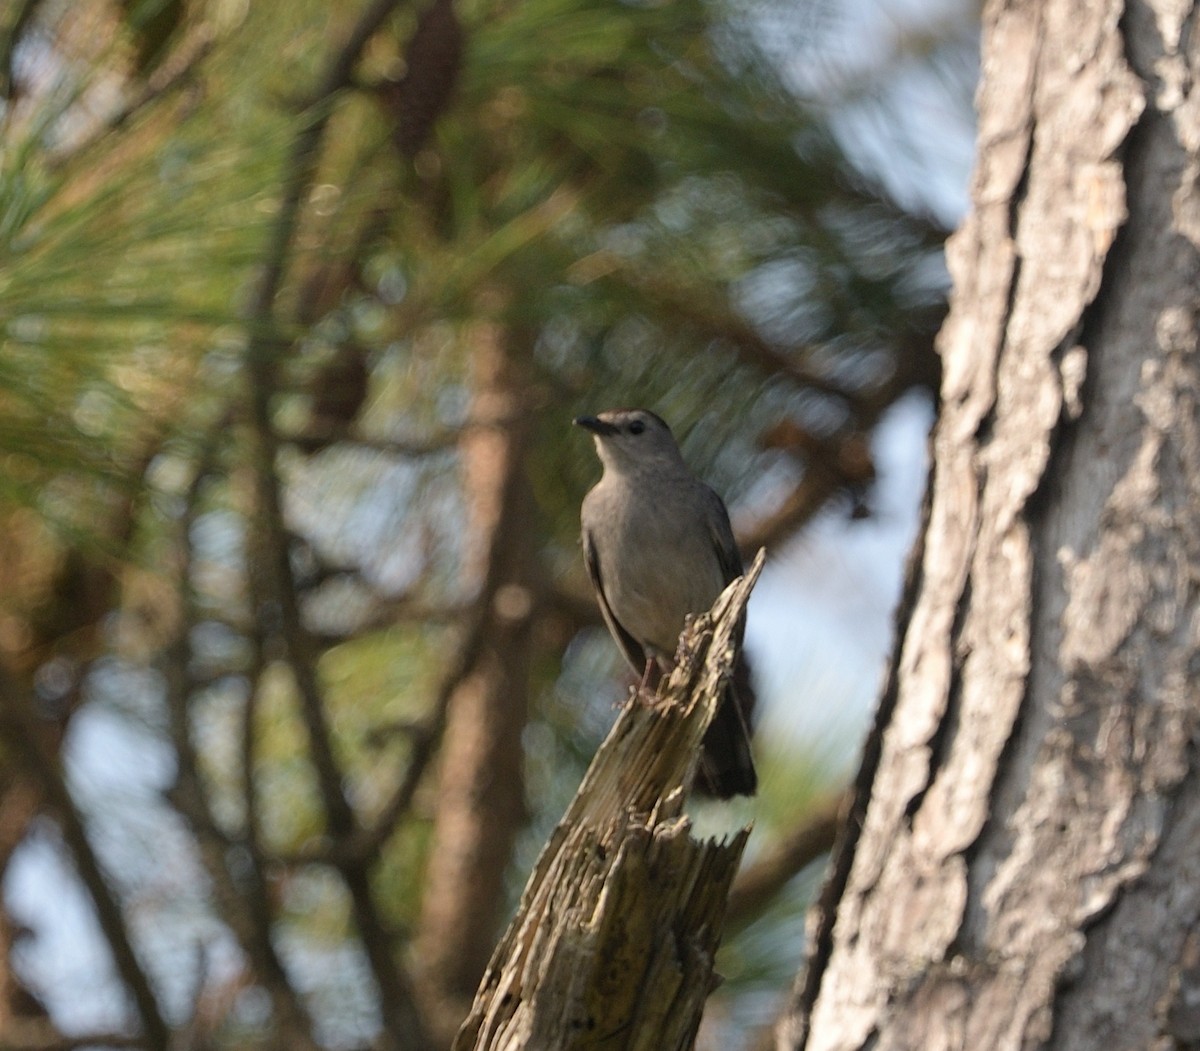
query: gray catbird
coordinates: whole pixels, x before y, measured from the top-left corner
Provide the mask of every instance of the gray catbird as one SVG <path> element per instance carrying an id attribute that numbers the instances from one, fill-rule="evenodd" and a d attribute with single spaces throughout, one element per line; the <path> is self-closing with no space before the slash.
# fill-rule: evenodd
<path id="1" fill-rule="evenodd" d="M 706 612 L 726 585 L 743 572 L 726 509 L 719 496 L 690 471 L 666 422 L 647 410 L 615 410 L 574 419 L 574 423 L 592 432 L 604 475 L 583 500 L 581 516 L 584 557 L 606 623 L 631 666 L 648 678 L 670 667 L 686 616 Z M 741 646 L 730 685 L 705 736 L 699 771 L 699 786 L 718 798 L 755 793 L 757 778 L 750 749 L 749 732 L 755 698 Z"/>

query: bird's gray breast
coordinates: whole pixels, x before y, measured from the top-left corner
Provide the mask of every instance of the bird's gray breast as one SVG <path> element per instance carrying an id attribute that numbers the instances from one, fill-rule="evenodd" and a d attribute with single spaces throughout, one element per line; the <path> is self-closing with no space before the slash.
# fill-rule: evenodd
<path id="1" fill-rule="evenodd" d="M 643 647 L 658 657 L 671 658 L 687 615 L 707 611 L 725 584 L 708 519 L 709 507 L 700 484 L 689 478 L 684 484 L 668 483 L 649 487 L 630 484 L 627 480 L 607 475 L 585 498 L 582 519 L 597 552 L 605 597 L 616 619 Z"/>

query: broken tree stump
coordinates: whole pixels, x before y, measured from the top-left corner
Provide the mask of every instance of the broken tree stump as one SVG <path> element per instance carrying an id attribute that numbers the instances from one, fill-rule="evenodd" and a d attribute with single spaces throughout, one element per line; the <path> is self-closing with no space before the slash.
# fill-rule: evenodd
<path id="1" fill-rule="evenodd" d="M 721 939 L 726 899 L 751 828 L 743 826 L 732 838 L 696 840 L 683 807 L 696 770 L 701 743 L 732 670 L 737 625 L 765 559 L 761 551 L 746 574 L 727 588 L 709 613 L 697 618 L 682 635 L 676 667 L 652 700 L 636 694 L 627 702 L 529 877 L 517 912 L 494 953 L 469 1014 L 454 1043 L 454 1051 L 498 1051 L 617 1048 L 633 1051 L 684 1051 L 692 1046 L 706 997 L 715 984 L 714 958 Z"/>

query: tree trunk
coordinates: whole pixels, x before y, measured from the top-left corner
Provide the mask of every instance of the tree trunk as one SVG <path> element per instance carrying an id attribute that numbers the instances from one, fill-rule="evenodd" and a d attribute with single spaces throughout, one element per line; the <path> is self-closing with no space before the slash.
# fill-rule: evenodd
<path id="1" fill-rule="evenodd" d="M 526 472 L 528 374 L 525 349 L 511 328 L 483 322 L 474 331 L 472 419 L 480 425 L 468 428 L 462 443 L 469 536 L 464 569 L 478 592 L 481 646 L 450 700 L 442 752 L 434 833 L 417 941 L 422 997 L 436 1046 L 446 1047 L 462 1021 L 488 960 L 499 922 L 505 875 L 515 839 L 525 820 L 522 737 L 527 718 L 535 577 L 533 493 Z"/>
<path id="2" fill-rule="evenodd" d="M 1197 323 L 1200 116 L 1190 92 L 1198 71 L 1190 3 L 1045 2 L 989 5 L 985 13 L 978 166 L 973 183 L 974 210 L 948 249 L 955 294 L 941 341 L 945 368 L 927 532 L 912 575 L 897 656 L 866 751 L 856 802 L 812 928 L 809 964 L 779 1035 L 779 1046 L 819 1051 L 856 1048 L 1078 1049 L 1195 1046 L 1200 1025 L 1193 1003 L 1200 993 L 1200 777 L 1194 765 L 1200 656 L 1200 446 Z"/>

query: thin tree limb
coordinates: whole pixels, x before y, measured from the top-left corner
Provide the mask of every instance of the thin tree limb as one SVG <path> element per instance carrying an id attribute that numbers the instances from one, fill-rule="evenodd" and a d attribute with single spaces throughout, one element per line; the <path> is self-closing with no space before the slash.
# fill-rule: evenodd
<path id="1" fill-rule="evenodd" d="M 765 547 L 774 550 L 792 536 L 840 491 L 861 483 L 861 478 L 848 476 L 841 466 L 843 452 L 853 441 L 861 441 L 902 394 L 918 385 L 937 391 L 939 365 L 933 342 L 945 313 L 945 305 L 939 305 L 920 318 L 918 329 L 902 338 L 896 356 L 896 368 L 886 382 L 852 402 L 855 422 L 852 427 L 820 442 L 804 456 L 805 474 L 788 496 L 770 515 L 748 527 L 737 530 L 737 540 L 744 551 Z"/>
<path id="2" fill-rule="evenodd" d="M 731 347 L 738 359 L 768 376 L 782 376 L 802 387 L 847 400 L 854 399 L 854 394 L 806 364 L 818 348 L 813 346 L 794 347 L 785 352 L 763 337 L 755 327 L 727 303 L 713 301 L 693 288 L 672 285 L 660 276 L 645 271 L 614 253 L 600 252 L 586 258 L 575 266 L 585 273 L 590 268 L 603 268 L 607 280 L 632 289 L 638 295 L 667 309 L 670 313 L 704 333 L 718 336 Z"/>
<path id="3" fill-rule="evenodd" d="M 223 425 L 212 431 L 200 452 L 195 473 L 186 492 L 177 534 L 179 547 L 179 623 L 163 662 L 169 730 L 177 760 L 176 780 L 168 798 L 192 828 L 197 840 L 200 859 L 210 879 L 223 917 L 246 954 L 255 976 L 269 996 L 280 1043 L 295 1051 L 317 1051 L 311 1021 L 274 946 L 272 938 L 272 909 L 260 854 L 255 848 L 257 827 L 252 788 L 244 788 L 247 807 L 244 842 L 235 842 L 217 824 L 203 781 L 192 736 L 189 699 L 195 684 L 186 674 L 192 658 L 190 641 L 195 624 L 191 594 L 192 558 L 191 536 L 202 486 L 216 469 L 216 456 Z M 227 867 L 231 850 L 242 847 L 251 863 L 243 879 L 235 880 Z M 247 705 L 252 706 L 258 675 L 254 676 Z"/>
<path id="4" fill-rule="evenodd" d="M 437 751 L 445 729 L 447 713 L 452 696 L 474 667 L 484 644 L 486 632 L 486 603 L 482 594 L 468 611 L 466 628 L 452 660 L 436 690 L 431 710 L 422 722 L 405 726 L 402 731 L 410 738 L 411 748 L 404 774 L 372 823 L 352 839 L 324 843 L 312 848 L 278 856 L 275 860 L 284 865 L 329 864 L 339 868 L 370 863 L 376 858 L 404 815 L 410 810 L 416 793 Z M 489 603 L 494 590 L 486 592 Z"/>
<path id="5" fill-rule="evenodd" d="M 408 458 L 420 458 L 448 453 L 456 447 L 459 435 L 457 429 L 451 432 L 437 434 L 424 439 L 406 439 L 371 436 L 358 433 L 351 427 L 324 427 L 310 424 L 302 431 L 290 432 L 278 435 L 280 444 L 290 445 L 302 452 L 317 452 L 335 443 L 394 456 Z"/>
<path id="6" fill-rule="evenodd" d="M 482 601 L 476 604 L 463 639 L 452 663 L 439 684 L 430 716 L 419 732 L 413 734 L 409 761 L 404 775 L 393 794 L 381 810 L 370 831 L 371 839 L 377 850 L 396 826 L 400 817 L 410 808 L 417 789 L 436 751 L 445 728 L 448 709 L 452 696 L 476 664 L 484 642 L 486 623 Z"/>
<path id="7" fill-rule="evenodd" d="M 122 910 L 101 863 L 88 839 L 84 822 L 67 787 L 62 770 L 46 750 L 36 727 L 29 699 L 17 696 L 6 671 L 0 668 L 0 722 L 8 738 L 15 743 L 14 756 L 40 785 L 47 803 L 56 815 L 65 843 L 96 910 L 97 921 L 109 947 L 118 973 L 129 992 L 141 1023 L 146 1046 L 157 1051 L 169 1051 L 170 1032 L 147 974 L 134 947 Z"/>
<path id="8" fill-rule="evenodd" d="M 145 1037 L 115 1032 L 93 1032 L 74 1034 L 62 1034 L 50 1023 L 43 1020 L 31 1020 L 17 1019 L 8 1023 L 0 1035 L 0 1046 L 6 1051 L 73 1051 L 97 1047 L 121 1049 L 128 1048 L 147 1048 L 151 1046 Z"/>

